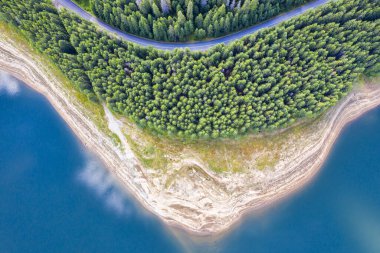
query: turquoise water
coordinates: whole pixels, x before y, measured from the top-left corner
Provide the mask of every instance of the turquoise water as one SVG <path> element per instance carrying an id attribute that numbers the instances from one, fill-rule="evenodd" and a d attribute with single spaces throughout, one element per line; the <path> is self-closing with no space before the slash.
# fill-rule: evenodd
<path id="1" fill-rule="evenodd" d="M 376 253 L 380 251 L 380 109 L 371 111 L 347 127 L 339 139 L 323 168 L 316 178 L 301 191 L 263 211 L 249 215 L 228 234 L 221 238 L 205 238 L 201 243 L 181 233 L 171 231 L 154 216 L 144 210 L 129 196 L 120 191 L 98 160 L 86 151 L 65 123 L 43 97 L 15 80 L 0 74 L 0 149 L 0 253 L 55 252 L 113 253 L 118 252 L 289 252 L 313 252 Z"/>

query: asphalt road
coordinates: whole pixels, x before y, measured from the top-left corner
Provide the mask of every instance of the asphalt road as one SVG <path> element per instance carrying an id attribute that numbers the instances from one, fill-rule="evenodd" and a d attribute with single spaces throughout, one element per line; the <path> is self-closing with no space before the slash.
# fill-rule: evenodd
<path id="1" fill-rule="evenodd" d="M 274 26 L 282 22 L 302 14 L 309 10 L 316 8 L 330 1 L 331 0 L 317 0 L 302 6 L 264 22 L 232 34 L 222 37 L 205 41 L 185 42 L 162 42 L 144 38 L 123 32 L 105 23 L 99 19 L 93 16 L 81 8 L 70 0 L 52 0 L 57 7 L 63 7 L 72 11 L 84 19 L 96 24 L 103 29 L 120 37 L 125 40 L 144 46 L 149 46 L 160 49 L 167 50 L 173 50 L 177 48 L 188 48 L 191 50 L 199 50 L 203 51 L 208 49 L 211 47 L 221 43 L 227 44 L 233 41 L 249 35 L 262 29 Z"/>

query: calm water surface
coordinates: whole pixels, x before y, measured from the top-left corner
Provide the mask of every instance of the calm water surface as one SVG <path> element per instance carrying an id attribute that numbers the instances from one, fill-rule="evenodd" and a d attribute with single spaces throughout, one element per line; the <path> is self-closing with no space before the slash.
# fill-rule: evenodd
<path id="1" fill-rule="evenodd" d="M 324 167 L 317 177 L 301 191 L 262 212 L 249 215 L 227 235 L 217 239 L 209 238 L 201 243 L 181 233 L 171 231 L 155 217 L 148 213 L 129 196 L 120 191 L 98 160 L 86 151 L 65 123 L 44 98 L 21 83 L 0 73 L 0 253 L 15 253 L 40 252 L 53 253 L 82 252 L 86 253 L 147 252 L 280 252 L 302 253 L 307 252 L 380 253 L 380 109 L 371 111 L 345 129 Z"/>

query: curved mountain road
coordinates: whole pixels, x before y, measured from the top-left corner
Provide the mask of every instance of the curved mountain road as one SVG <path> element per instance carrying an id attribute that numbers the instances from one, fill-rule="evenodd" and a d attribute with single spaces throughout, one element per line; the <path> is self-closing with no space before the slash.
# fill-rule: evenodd
<path id="1" fill-rule="evenodd" d="M 173 50 L 179 48 L 188 48 L 191 50 L 198 50 L 203 51 L 209 49 L 209 48 L 221 43 L 227 44 L 233 41 L 251 34 L 259 30 L 273 26 L 302 14 L 309 10 L 316 8 L 330 1 L 331 0 L 317 0 L 304 5 L 259 24 L 250 27 L 240 31 L 221 37 L 205 41 L 185 42 L 162 42 L 140 37 L 120 31 L 88 13 L 70 0 L 53 0 L 53 3 L 58 7 L 62 7 L 70 10 L 86 20 L 96 24 L 103 29 L 125 40 L 144 46 L 150 46 L 158 49 L 169 50 Z"/>

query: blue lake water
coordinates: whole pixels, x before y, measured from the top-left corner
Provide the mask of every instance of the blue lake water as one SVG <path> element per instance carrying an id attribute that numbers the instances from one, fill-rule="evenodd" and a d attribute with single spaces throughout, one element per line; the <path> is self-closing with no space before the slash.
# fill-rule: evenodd
<path id="1" fill-rule="evenodd" d="M 174 232 L 161 223 L 159 219 L 147 212 L 129 196 L 120 191 L 99 161 L 85 149 L 44 97 L 15 80 L 0 74 L 0 173 L 0 253 L 55 253 L 82 252 L 86 253 L 147 252 L 280 252 L 302 253 L 306 252 L 379 253 L 380 247 L 380 109 L 371 111 L 347 127 L 339 139 L 323 168 L 316 178 L 303 189 L 292 196 L 258 213 L 248 215 L 229 233 L 221 238 L 207 238 L 199 242 L 181 233 Z"/>

